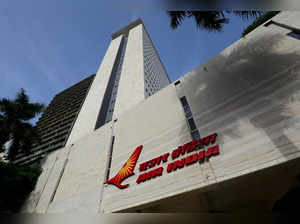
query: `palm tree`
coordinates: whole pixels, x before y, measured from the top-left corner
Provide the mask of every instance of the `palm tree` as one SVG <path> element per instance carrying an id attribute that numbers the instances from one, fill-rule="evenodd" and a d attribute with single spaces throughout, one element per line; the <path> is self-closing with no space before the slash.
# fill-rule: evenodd
<path id="1" fill-rule="evenodd" d="M 183 20 L 187 18 L 194 17 L 197 27 L 209 31 L 221 31 L 223 27 L 223 25 L 229 23 L 229 19 L 224 15 L 232 13 L 242 18 L 243 19 L 255 18 L 260 15 L 261 15 L 262 12 L 258 11 L 168 11 L 168 14 L 171 20 L 170 22 L 170 26 L 174 29 L 178 28 L 181 24 Z"/>
<path id="2" fill-rule="evenodd" d="M 33 143 L 38 143 L 40 139 L 37 131 L 29 121 L 44 110 L 44 105 L 39 103 L 30 103 L 29 98 L 25 93 L 24 89 L 21 89 L 17 94 L 16 99 L 12 100 L 5 98 L 0 99 L 0 150 L 4 151 L 4 144 L 9 141 L 11 142 L 8 152 L 8 158 L 10 161 L 15 158 L 16 155 L 21 152 L 25 153 L 29 153 Z"/>

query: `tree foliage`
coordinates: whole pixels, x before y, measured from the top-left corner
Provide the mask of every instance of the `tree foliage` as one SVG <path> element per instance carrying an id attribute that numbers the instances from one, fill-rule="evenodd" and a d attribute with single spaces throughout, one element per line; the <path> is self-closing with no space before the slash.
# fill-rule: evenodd
<path id="1" fill-rule="evenodd" d="M 184 19 L 193 17 L 195 21 L 198 28 L 203 29 L 207 31 L 222 31 L 223 25 L 229 23 L 229 18 L 225 16 L 232 13 L 235 15 L 243 19 L 255 18 L 260 15 L 261 15 L 261 11 L 168 11 L 168 14 L 171 20 L 170 22 L 170 26 L 174 29 L 178 28 L 182 23 Z"/>
<path id="2" fill-rule="evenodd" d="M 30 103 L 28 95 L 27 96 L 23 88 L 17 94 L 16 99 L 12 100 L 5 98 L 0 99 L 0 148 L 2 152 L 4 149 L 4 145 L 7 141 L 11 141 L 11 144 L 9 148 L 8 157 L 9 160 L 13 159 L 19 152 L 29 153 L 31 147 L 33 143 L 39 142 L 40 139 L 38 133 L 29 121 L 44 110 L 44 105 L 39 103 Z"/>
<path id="3" fill-rule="evenodd" d="M 10 163 L 0 162 L 0 190 L 1 194 L 0 199 L 0 212 L 18 212 L 21 207 L 29 194 L 34 188 L 38 178 L 41 173 L 41 169 L 38 167 L 18 167 Z"/>

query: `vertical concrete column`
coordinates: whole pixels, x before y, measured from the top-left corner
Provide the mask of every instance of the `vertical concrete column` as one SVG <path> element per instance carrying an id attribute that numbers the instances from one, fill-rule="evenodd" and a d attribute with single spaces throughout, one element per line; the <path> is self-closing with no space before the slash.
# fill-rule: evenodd
<path id="1" fill-rule="evenodd" d="M 95 126 L 102 103 L 104 96 L 111 74 L 117 54 L 121 42 L 122 36 L 120 36 L 117 38 L 112 40 L 100 66 L 84 102 L 76 120 L 67 142 L 66 147 L 88 134 L 94 131 Z"/>
<path id="2" fill-rule="evenodd" d="M 120 81 L 115 108 L 114 118 L 116 118 L 125 111 L 131 108 L 135 105 L 145 99 L 144 92 L 144 74 L 143 51 L 143 26 L 144 25 L 140 24 L 129 31 L 128 39 L 123 63 L 122 70 L 120 77 Z"/>

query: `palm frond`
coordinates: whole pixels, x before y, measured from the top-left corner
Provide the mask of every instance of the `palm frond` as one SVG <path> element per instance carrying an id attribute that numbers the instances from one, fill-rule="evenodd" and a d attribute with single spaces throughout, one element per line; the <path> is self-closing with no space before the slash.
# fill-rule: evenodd
<path id="1" fill-rule="evenodd" d="M 196 24 L 198 28 L 203 29 L 207 31 L 221 31 L 223 27 L 223 25 L 229 22 L 229 19 L 225 17 L 225 13 L 232 13 L 246 20 L 246 19 L 255 18 L 262 14 L 262 11 L 254 11 L 256 10 L 248 11 L 240 11 L 236 10 L 234 11 L 230 11 L 226 10 L 228 11 L 168 11 L 169 16 L 171 20 L 170 26 L 171 24 L 172 29 L 175 29 L 179 27 L 184 19 L 187 18 L 194 17 Z"/>
<path id="2" fill-rule="evenodd" d="M 3 150 L 4 145 L 7 141 L 11 140 L 11 144 L 8 151 L 8 156 L 9 160 L 14 159 L 17 154 L 21 152 L 29 153 L 33 143 L 38 143 L 40 140 L 39 135 L 37 131 L 30 123 L 25 122 L 33 118 L 44 110 L 45 106 L 39 103 L 30 103 L 29 98 L 24 89 L 21 89 L 14 100 L 10 100 L 6 98 L 0 99 L 0 150 Z"/>
<path id="3" fill-rule="evenodd" d="M 168 11 L 168 13 L 171 19 L 171 24 L 170 24 L 173 29 L 179 28 L 178 27 L 182 22 L 187 15 L 188 14 L 184 11 Z"/>
<path id="4" fill-rule="evenodd" d="M 262 15 L 263 11 L 249 10 L 251 11 L 239 11 L 236 10 L 232 11 L 233 13 L 234 14 L 245 20 L 247 20 L 251 18 L 255 18 L 261 15 Z"/>
<path id="5" fill-rule="evenodd" d="M 194 18 L 198 28 L 207 30 L 208 31 L 221 31 L 223 26 L 223 24 L 225 24 L 229 22 L 229 19 L 225 18 L 224 13 L 221 11 L 190 11 L 190 13 Z"/>

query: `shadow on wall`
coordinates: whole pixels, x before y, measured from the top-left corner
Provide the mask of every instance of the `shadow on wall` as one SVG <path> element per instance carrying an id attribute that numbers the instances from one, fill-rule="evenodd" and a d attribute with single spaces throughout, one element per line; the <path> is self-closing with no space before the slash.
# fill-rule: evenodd
<path id="1" fill-rule="evenodd" d="M 246 134 L 240 132 L 239 127 L 241 120 L 248 120 L 254 127 L 264 131 L 264 132 L 284 156 L 287 148 L 282 146 L 288 146 L 288 151 L 296 150 L 300 150 L 285 134 L 286 128 L 292 126 L 297 123 L 297 106 L 300 102 L 300 48 L 295 46 L 300 46 L 300 41 L 279 33 L 275 34 L 265 33 L 264 35 L 256 36 L 251 39 L 242 41 L 238 44 L 233 46 L 230 52 L 226 51 L 220 54 L 206 64 L 195 71 L 191 80 L 187 76 L 188 85 L 197 85 L 190 82 L 198 83 L 198 85 L 188 90 L 190 99 L 200 105 L 195 111 L 195 116 L 200 127 L 200 132 L 204 129 L 208 132 L 212 132 L 218 129 L 226 129 L 221 133 L 234 139 L 241 137 Z M 224 139 L 220 136 L 221 144 Z"/>
<path id="2" fill-rule="evenodd" d="M 240 114 L 236 118 L 249 116 L 249 110 L 261 111 L 250 119 L 250 123 L 257 128 L 262 129 L 269 138 L 284 156 L 285 154 L 285 149 L 284 145 L 288 146 L 293 149 L 299 150 L 290 139 L 286 136 L 284 132 L 287 126 L 291 126 L 291 123 L 287 121 L 297 115 L 292 108 L 294 101 L 300 102 L 300 87 L 299 78 L 300 76 L 299 49 L 290 49 L 290 53 L 280 52 L 280 47 L 291 38 L 277 33 L 276 35 L 267 35 L 262 38 L 255 40 L 244 52 L 237 49 L 230 54 L 226 63 L 229 73 L 231 67 L 241 74 L 244 82 L 248 83 L 250 88 L 259 85 L 252 92 L 253 96 L 245 102 L 253 107 Z M 275 137 L 274 133 L 280 133 L 280 137 Z M 276 130 L 270 127 L 276 124 Z M 229 66 L 235 64 L 238 66 Z M 278 124 L 282 121 L 282 125 Z"/>
<path id="3" fill-rule="evenodd" d="M 296 133 L 287 132 L 288 128 L 296 130 L 300 127 L 299 117 L 300 105 L 300 41 L 279 33 L 265 33 L 263 34 L 258 34 L 250 39 L 246 39 L 228 49 L 209 61 L 204 65 L 198 68 L 188 76 L 184 78 L 185 90 L 188 96 L 188 100 L 192 102 L 196 107 L 192 109 L 198 125 L 200 133 L 212 133 L 218 130 L 222 130 L 218 140 L 220 144 L 224 143 L 225 136 L 234 139 L 238 139 L 259 132 L 264 134 L 284 157 L 300 150 L 295 143 L 299 138 Z M 241 126 L 242 122 L 247 122 L 249 127 L 243 130 Z"/>

